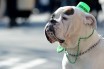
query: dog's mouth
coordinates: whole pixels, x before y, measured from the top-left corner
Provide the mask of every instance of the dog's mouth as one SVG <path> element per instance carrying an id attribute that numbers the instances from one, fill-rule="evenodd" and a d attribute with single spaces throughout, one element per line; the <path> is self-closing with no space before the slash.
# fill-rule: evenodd
<path id="1" fill-rule="evenodd" d="M 51 43 L 53 43 L 57 41 L 60 43 L 64 43 L 65 40 L 60 39 L 56 37 L 54 32 L 50 31 L 46 31 L 45 29 L 45 33 L 47 40 Z"/>

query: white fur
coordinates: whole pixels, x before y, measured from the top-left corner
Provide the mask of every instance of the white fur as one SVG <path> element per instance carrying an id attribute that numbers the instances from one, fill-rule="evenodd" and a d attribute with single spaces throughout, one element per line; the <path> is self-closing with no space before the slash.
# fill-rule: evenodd
<path id="1" fill-rule="evenodd" d="M 68 52 L 69 53 L 77 54 L 74 52 L 76 52 L 78 47 L 77 45 L 79 36 L 80 37 L 85 37 L 91 34 L 94 28 L 94 32 L 93 35 L 89 38 L 85 40 L 81 40 L 80 45 L 80 52 L 83 52 L 90 48 L 92 46 L 99 41 L 100 38 L 100 42 L 97 44 L 98 45 L 86 53 L 78 57 L 78 58 L 75 64 L 71 64 L 68 60 L 66 56 L 66 55 L 65 53 L 62 61 L 62 69 L 104 69 L 104 39 L 100 36 L 99 35 L 96 30 L 95 27 L 96 29 L 96 20 L 93 15 L 92 15 L 88 13 L 86 13 L 77 8 L 73 6 L 65 6 L 67 7 L 62 7 L 57 10 L 54 12 L 55 16 L 54 19 L 58 21 L 58 22 L 55 26 L 54 24 L 55 34 L 58 38 L 65 40 L 65 42 L 64 43 L 60 43 L 60 45 L 64 47 Z M 68 9 L 69 9 L 72 8 L 74 9 L 74 14 L 72 15 L 65 15 L 64 12 Z M 62 20 L 63 15 L 64 16 L 68 18 L 68 20 Z"/>
<path id="2" fill-rule="evenodd" d="M 62 65 L 62 69 L 104 69 L 104 39 L 101 38 L 98 34 L 96 30 L 95 30 L 93 35 L 89 38 L 85 40 L 82 40 L 80 44 L 80 52 L 86 51 L 86 50 L 94 44 L 98 42 L 99 39 L 101 39 L 100 43 L 93 49 L 83 55 L 78 57 L 78 59 L 75 64 L 71 64 L 68 60 L 66 56 L 66 55 L 65 53 L 63 58 Z M 75 18 L 70 21 L 72 21 L 72 25 L 69 26 L 73 26 L 68 30 L 70 31 L 67 31 L 68 34 L 66 43 L 61 44 L 64 48 L 65 46 L 67 50 L 70 54 L 70 52 L 75 54 L 74 52 L 78 51 L 77 50 L 77 46 L 76 46 L 78 42 L 77 43 L 79 36 L 83 36 L 82 37 L 90 35 L 93 29 L 95 29 L 96 23 L 95 19 L 91 14 L 87 14 L 78 10 L 79 11 L 75 12 L 73 16 L 71 16 Z M 70 18 L 72 17 L 70 16 L 69 16 Z M 84 22 L 83 20 L 84 18 Z M 75 22 L 76 20 L 76 24 Z M 79 24 L 79 28 L 78 26 Z"/>

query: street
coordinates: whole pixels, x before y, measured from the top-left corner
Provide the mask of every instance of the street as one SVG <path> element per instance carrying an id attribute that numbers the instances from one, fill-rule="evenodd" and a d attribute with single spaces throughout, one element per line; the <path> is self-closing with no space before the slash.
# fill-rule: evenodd
<path id="1" fill-rule="evenodd" d="M 0 69 L 61 69 L 61 66 L 62 54 L 58 54 L 56 51 L 56 46 L 58 45 L 57 43 L 53 44 L 50 44 L 46 39 L 44 35 L 44 26 L 40 27 L 23 27 L 10 29 L 6 28 L 1 28 L 0 31 Z"/>

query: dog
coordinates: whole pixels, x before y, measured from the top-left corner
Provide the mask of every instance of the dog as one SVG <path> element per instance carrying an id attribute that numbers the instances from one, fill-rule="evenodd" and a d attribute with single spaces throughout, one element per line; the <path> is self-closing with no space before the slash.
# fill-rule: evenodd
<path id="1" fill-rule="evenodd" d="M 74 6 L 64 6 L 59 8 L 53 13 L 45 27 L 45 34 L 47 39 L 50 43 L 59 42 L 60 45 L 64 48 L 65 48 L 65 52 L 68 52 L 64 54 L 62 62 L 62 69 L 104 69 L 104 40 L 102 36 L 98 34 L 98 32 L 96 30 L 97 26 L 96 25 L 96 20 L 94 16 L 92 14 L 81 11 L 80 9 Z M 82 39 L 80 41 L 78 39 L 82 37 L 86 37 L 89 36 L 88 38 Z M 79 46 L 79 53 L 78 50 L 78 44 Z M 75 54 L 78 53 L 77 55 Z M 68 53 L 68 55 L 66 54 Z M 79 45 L 78 43 L 79 42 Z"/>

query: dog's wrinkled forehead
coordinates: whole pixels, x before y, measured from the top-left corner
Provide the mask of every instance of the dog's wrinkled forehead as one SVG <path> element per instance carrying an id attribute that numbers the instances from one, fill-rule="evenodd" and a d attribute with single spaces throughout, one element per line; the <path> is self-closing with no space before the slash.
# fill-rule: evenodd
<path id="1" fill-rule="evenodd" d="M 66 7 L 61 7 L 54 12 L 52 16 L 52 17 L 59 18 L 59 16 L 63 14 L 68 15 L 73 15 L 74 13 L 74 11 L 75 7 L 71 6 L 64 6 Z"/>

